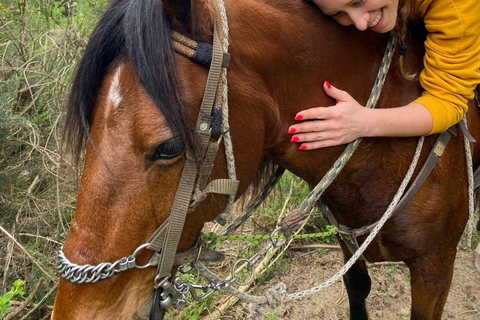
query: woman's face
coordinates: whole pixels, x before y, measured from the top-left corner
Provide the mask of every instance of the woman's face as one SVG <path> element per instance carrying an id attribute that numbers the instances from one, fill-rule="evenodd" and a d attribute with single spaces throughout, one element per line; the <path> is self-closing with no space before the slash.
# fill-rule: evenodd
<path id="1" fill-rule="evenodd" d="M 312 0 L 322 11 L 326 15 L 330 16 L 339 23 L 344 26 L 353 25 L 358 29 L 362 31 L 368 29 L 381 33 L 392 31 L 396 24 L 399 0 Z"/>

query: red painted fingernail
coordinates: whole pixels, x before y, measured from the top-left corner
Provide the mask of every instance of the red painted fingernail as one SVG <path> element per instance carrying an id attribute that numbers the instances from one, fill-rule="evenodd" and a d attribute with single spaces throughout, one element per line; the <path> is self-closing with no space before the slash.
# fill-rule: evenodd
<path id="1" fill-rule="evenodd" d="M 288 132 L 288 134 L 292 134 L 296 132 L 295 128 L 290 128 Z"/>
<path id="2" fill-rule="evenodd" d="M 304 145 L 301 145 L 299 148 L 299 150 L 305 150 L 308 148 Z"/>
<path id="3" fill-rule="evenodd" d="M 303 116 L 301 115 L 295 115 L 297 116 L 293 119 L 296 120 L 302 120 L 303 118 Z"/>
<path id="4" fill-rule="evenodd" d="M 297 137 L 291 137 L 293 138 L 289 141 L 294 142 L 295 142 L 299 141 L 299 138 Z"/>
<path id="5" fill-rule="evenodd" d="M 325 85 L 326 84 L 328 89 L 331 89 L 331 84 L 327 81 L 325 81 Z"/>

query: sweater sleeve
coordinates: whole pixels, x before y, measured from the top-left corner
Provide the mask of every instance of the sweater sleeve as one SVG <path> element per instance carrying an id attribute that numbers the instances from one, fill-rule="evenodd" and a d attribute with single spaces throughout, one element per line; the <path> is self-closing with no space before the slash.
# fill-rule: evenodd
<path id="1" fill-rule="evenodd" d="M 414 15 L 423 18 L 428 34 L 425 43 L 424 70 L 420 73 L 420 83 L 425 91 L 420 98 L 414 101 L 425 106 L 432 116 L 433 120 L 433 127 L 430 134 L 442 132 L 461 120 L 467 109 L 468 100 L 474 97 L 474 90 L 480 80 L 480 0 L 415 0 Z"/>

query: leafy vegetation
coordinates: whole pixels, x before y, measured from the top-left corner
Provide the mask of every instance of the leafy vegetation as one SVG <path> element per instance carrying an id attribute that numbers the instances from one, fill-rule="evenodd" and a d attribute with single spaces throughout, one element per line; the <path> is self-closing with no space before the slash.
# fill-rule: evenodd
<path id="1" fill-rule="evenodd" d="M 11 306 L 11 300 L 15 297 L 22 297 L 24 293 L 23 288 L 24 283 L 25 285 L 25 281 L 20 280 L 16 280 L 13 284 L 10 290 L 6 293 L 0 296 L 0 317 L 4 316 L 6 312 Z"/>

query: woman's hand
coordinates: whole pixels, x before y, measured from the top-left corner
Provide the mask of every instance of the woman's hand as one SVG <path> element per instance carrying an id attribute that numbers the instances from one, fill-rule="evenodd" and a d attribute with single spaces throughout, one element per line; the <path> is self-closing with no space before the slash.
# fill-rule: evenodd
<path id="1" fill-rule="evenodd" d="M 299 150 L 310 150 L 325 147 L 335 146 L 348 143 L 360 137 L 367 136 L 369 131 L 370 119 L 369 115 L 371 110 L 362 106 L 346 92 L 331 86 L 327 80 L 323 85 L 326 94 L 338 101 L 334 106 L 326 107 L 317 107 L 301 111 L 296 115 L 295 120 L 302 120 L 302 122 L 290 126 L 288 133 L 292 135 L 291 142 L 297 142 L 301 143 Z"/>

